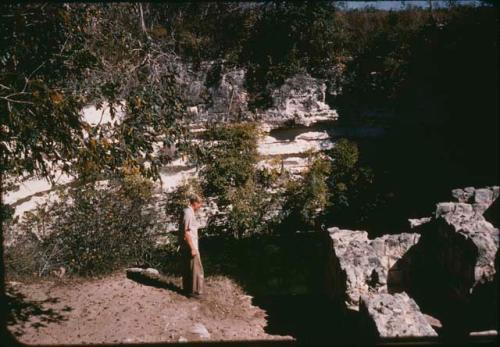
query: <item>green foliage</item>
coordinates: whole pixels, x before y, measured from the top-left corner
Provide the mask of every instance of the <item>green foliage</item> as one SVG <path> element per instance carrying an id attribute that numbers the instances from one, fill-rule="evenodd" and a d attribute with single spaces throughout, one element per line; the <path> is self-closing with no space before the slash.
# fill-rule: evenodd
<path id="1" fill-rule="evenodd" d="M 8 271 L 14 274 L 36 274 L 40 276 L 48 274 L 62 266 L 70 273 L 81 275 L 94 275 L 108 273 L 124 265 L 142 264 L 148 261 L 154 248 L 155 237 L 159 226 L 156 222 L 159 217 L 159 212 L 152 204 L 152 182 L 135 175 L 127 175 L 109 182 L 108 186 L 100 187 L 98 183 L 89 183 L 61 192 L 58 201 L 44 204 L 33 212 L 28 212 L 20 225 L 20 236 L 13 245 L 6 248 L 6 264 Z"/>
<path id="2" fill-rule="evenodd" d="M 162 163 L 153 147 L 153 143 L 161 143 L 164 147 L 176 143 L 183 147 L 185 132 L 182 122 L 185 108 L 169 65 L 173 56 L 161 42 L 161 35 L 153 38 L 147 30 L 143 30 L 134 16 L 140 10 L 141 4 L 11 4 L 2 6 L 3 19 L 0 25 L 0 38 L 4 50 L 0 56 L 0 120 L 1 172 L 19 176 L 25 173 L 38 174 L 49 178 L 53 168 L 75 173 L 85 180 L 89 181 L 119 172 L 124 167 L 136 166 L 144 176 L 158 178 L 158 168 Z M 119 126 L 113 128 L 106 124 L 91 127 L 82 120 L 80 113 L 83 106 L 94 102 L 98 109 L 109 103 L 112 118 L 116 117 L 118 104 L 123 101 L 124 117 Z"/>
<path id="3" fill-rule="evenodd" d="M 170 221 L 177 223 L 179 222 L 178 219 L 182 215 L 183 209 L 188 206 L 190 197 L 196 195 L 202 197 L 202 189 L 200 184 L 197 179 L 190 179 L 189 181 L 175 189 L 174 191 L 165 193 L 165 212 Z"/>
<path id="4" fill-rule="evenodd" d="M 346 139 L 339 139 L 336 143 L 330 154 L 334 160 L 332 174 L 332 179 L 336 181 L 344 181 L 349 178 L 355 169 L 358 163 L 359 159 L 359 151 L 358 147 L 356 143 Z"/>
<path id="5" fill-rule="evenodd" d="M 408 140 L 407 131 L 400 132 L 406 141 L 415 143 L 413 152 L 401 149 L 401 137 L 396 140 L 398 156 L 391 163 L 406 181 L 411 170 L 400 162 L 416 163 L 412 175 L 417 179 L 428 171 L 415 156 L 427 160 L 437 147 L 450 146 L 457 163 L 469 162 L 470 168 L 482 168 L 476 149 L 489 151 L 487 157 L 496 158 L 497 100 L 497 12 L 495 8 L 458 6 L 430 11 L 413 8 L 395 12 L 371 10 L 341 11 L 329 2 L 241 4 L 213 2 L 209 3 L 1 4 L 0 44 L 0 173 L 16 176 L 26 173 L 50 177 L 51 165 L 75 173 L 85 183 L 122 174 L 158 177 L 158 169 L 164 162 L 158 155 L 154 145 L 187 147 L 187 133 L 183 105 L 171 66 L 178 59 L 195 63 L 212 60 L 246 68 L 246 81 L 251 108 L 264 108 L 270 105 L 270 91 L 296 72 L 303 71 L 325 79 L 330 90 L 340 91 L 336 101 L 345 120 L 349 108 L 378 106 L 406 110 L 401 116 L 419 123 L 429 114 L 429 120 L 447 124 L 436 131 L 442 146 L 429 145 L 429 151 L 423 151 L 419 141 L 423 132 Z M 226 233 L 240 237 L 265 230 L 269 224 L 266 213 L 278 204 L 265 190 L 275 188 L 282 175 L 275 170 L 257 170 L 257 132 L 252 123 L 210 127 L 202 146 L 194 150 L 202 165 L 201 183 L 205 196 L 216 198 L 223 212 L 217 217 Z M 352 141 L 340 140 L 331 152 L 332 162 L 317 158 L 306 175 L 288 186 L 284 213 L 291 222 L 309 226 L 317 225 L 324 214 L 334 224 L 363 221 L 377 200 L 373 191 L 374 173 L 361 164 L 358 147 Z M 67 197 L 83 203 L 73 205 L 90 216 L 98 212 L 90 210 L 91 197 L 96 195 L 103 204 L 112 204 L 111 196 L 117 195 L 116 203 L 131 215 L 121 215 L 105 205 L 102 209 L 135 225 L 129 216 L 142 220 L 129 209 L 132 200 L 148 201 L 138 191 L 114 190 L 108 195 L 91 184 L 79 188 L 83 194 L 70 193 Z M 63 201 L 57 206 L 63 211 L 39 211 L 28 225 L 44 230 L 55 226 L 44 220 L 55 219 L 65 235 L 70 235 L 69 218 L 80 221 L 87 233 L 90 223 Z M 124 100 L 124 119 L 114 129 L 104 124 L 92 127 L 82 121 L 79 113 L 83 106 L 94 102 L 99 109 L 110 103 L 112 118 L 117 116 L 117 105 Z M 52 264 L 48 258 L 70 267 L 61 255 L 68 251 L 51 241 L 33 261 L 38 264 Z M 167 211 L 178 211 L 189 188 L 183 187 L 167 198 Z M 219 82 L 221 66 L 216 64 L 205 82 L 213 86 Z M 36 237 L 26 241 L 28 254 L 37 254 L 40 243 Z M 13 213 L 0 204 L 2 216 L 7 218 Z M 434 180 L 436 186 L 450 178 L 443 173 L 443 180 Z M 108 219 L 125 230 L 116 217 Z M 441 156 L 436 155 L 433 164 L 440 164 Z M 470 113 L 480 118 L 470 123 Z M 48 272 L 43 265 L 36 272 Z M 71 271 L 86 271 L 84 266 Z M 466 139 L 458 146 L 458 137 Z M 456 83 L 456 76 L 460 76 L 462 83 Z"/>
<path id="6" fill-rule="evenodd" d="M 312 228 L 316 227 L 319 221 L 319 217 L 323 215 L 330 202 L 330 192 L 327 184 L 327 180 L 332 168 L 331 159 L 322 154 L 310 154 L 309 159 L 309 169 L 297 180 L 291 180 L 287 183 L 285 193 L 286 201 L 283 207 L 284 230 L 293 232 L 302 228 Z"/>
<path id="7" fill-rule="evenodd" d="M 231 188 L 227 194 L 227 199 L 231 204 L 228 212 L 226 216 L 226 221 L 224 226 L 227 234 L 231 234 L 236 238 L 240 238 L 249 236 L 267 231 L 267 224 L 265 218 L 270 204 L 271 196 L 262 186 L 258 186 L 253 179 L 249 179 L 241 186 Z"/>
<path id="8" fill-rule="evenodd" d="M 280 229 L 284 232 L 294 232 L 298 230 L 321 228 L 322 224 L 333 225 L 359 226 L 364 222 L 371 211 L 377 205 L 377 196 L 374 191 L 374 175 L 371 169 L 359 163 L 359 150 L 356 143 L 345 139 L 339 139 L 332 150 L 321 153 L 309 153 L 309 168 L 299 179 L 288 179 L 284 181 L 284 189 L 281 193 L 282 208 L 280 218 L 282 222 Z"/>
<path id="9" fill-rule="evenodd" d="M 82 69 L 93 67 L 93 59 L 81 59 L 82 42 L 84 38 L 79 31 L 76 23 L 81 19 L 81 12 L 72 12 L 65 7 L 52 4 L 2 4 L 0 10 L 2 17 L 0 24 L 0 45 L 2 49 L 0 57 L 0 169 L 2 174 L 8 172 L 19 175 L 25 172 L 48 174 L 50 164 L 59 163 L 74 155 L 82 137 L 79 112 L 83 104 L 83 98 L 75 91 L 67 87 L 66 80 L 79 80 Z M 69 20 L 70 15 L 74 16 L 75 22 Z"/>
<path id="10" fill-rule="evenodd" d="M 260 15 L 243 45 L 239 63 L 248 66 L 247 87 L 251 93 L 250 106 L 257 108 L 264 108 L 269 106 L 269 93 L 271 88 L 281 85 L 286 78 L 302 70 L 307 70 L 313 73 L 322 65 L 330 65 L 332 56 L 336 49 L 335 45 L 336 41 L 334 32 L 336 28 L 334 21 L 335 7 L 327 2 L 291 2 L 271 4 L 262 7 Z"/>
<path id="11" fill-rule="evenodd" d="M 374 175 L 370 168 L 360 165 L 359 160 L 359 150 L 356 143 L 346 139 L 341 139 L 336 142 L 334 147 L 329 154 L 333 160 L 331 169 L 331 173 L 327 181 L 330 193 L 330 202 L 332 206 L 329 215 L 333 220 L 336 225 L 347 222 L 354 223 L 362 223 L 366 217 L 367 213 L 366 208 L 373 201 L 374 197 L 370 195 L 370 190 L 373 186 L 374 180 Z"/>
<path id="12" fill-rule="evenodd" d="M 212 125 L 205 134 L 203 143 L 199 147 L 199 156 L 203 165 L 200 171 L 201 182 L 205 196 L 215 198 L 220 212 L 212 216 L 209 221 L 209 228 L 212 233 L 233 236 L 237 238 L 247 237 L 253 234 L 266 232 L 270 224 L 272 207 L 276 203 L 275 199 L 267 189 L 271 187 L 276 179 L 276 173 L 265 169 L 257 169 L 257 163 L 259 158 L 257 150 L 257 140 L 259 135 L 256 125 L 252 123 L 236 123 L 224 125 Z"/>
<path id="13" fill-rule="evenodd" d="M 370 104 L 396 106 L 410 102 L 415 90 L 427 90 L 424 78 L 434 78 L 432 84 L 441 92 L 424 98 L 451 97 L 455 94 L 462 95 L 468 89 L 447 85 L 463 64 L 471 64 L 483 73 L 470 73 L 471 85 L 478 85 L 490 66 L 496 62 L 495 54 L 487 54 L 495 45 L 496 12 L 494 8 L 453 6 L 448 9 L 435 9 L 431 15 L 426 9 L 411 8 L 395 12 L 371 10 L 341 11 L 338 5 L 327 2 L 246 4 L 218 3 L 162 3 L 85 4 L 2 4 L 0 72 L 0 124 L 1 170 L 18 175 L 25 171 L 47 175 L 50 170 L 47 166 L 59 165 L 65 170 L 87 175 L 93 171 L 113 172 L 132 161 L 147 176 L 158 177 L 158 160 L 151 148 L 151 141 L 164 141 L 165 145 L 182 141 L 186 134 L 183 128 L 183 107 L 169 66 L 177 57 L 197 63 L 214 60 L 247 68 L 246 81 L 251 108 L 264 108 L 270 105 L 270 91 L 297 71 L 306 71 L 317 77 L 325 78 L 330 90 L 340 90 L 343 107 Z M 126 122 L 112 133 L 117 148 L 106 148 L 101 139 L 109 129 L 100 126 L 92 130 L 86 128 L 79 116 L 80 107 L 91 102 L 116 104 L 125 99 Z M 460 62 L 454 63 L 455 47 L 461 49 Z M 493 94 L 493 88 L 486 88 L 477 96 Z M 216 83 L 217 70 L 213 73 L 208 83 Z M 483 56 L 489 60 L 484 64 L 477 59 Z"/>
<path id="14" fill-rule="evenodd" d="M 220 198 L 219 202 L 221 206 L 226 206 L 231 203 L 229 193 L 231 189 L 242 187 L 250 180 L 254 180 L 258 157 L 257 146 L 257 139 L 258 133 L 256 125 L 252 123 L 236 123 L 238 124 L 220 125 L 211 125 L 206 134 L 202 147 L 200 147 L 200 155 L 201 161 L 204 165 L 201 170 L 200 175 L 203 180 L 203 189 L 206 196 L 217 196 Z"/>

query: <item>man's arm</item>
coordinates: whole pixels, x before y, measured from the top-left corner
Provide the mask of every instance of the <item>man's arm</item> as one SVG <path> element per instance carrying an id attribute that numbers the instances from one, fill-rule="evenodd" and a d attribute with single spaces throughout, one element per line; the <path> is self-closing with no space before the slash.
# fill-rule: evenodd
<path id="1" fill-rule="evenodd" d="M 188 244 L 190 248 L 191 252 L 191 254 L 194 258 L 198 253 L 193 243 L 192 236 L 190 230 L 190 226 L 191 218 L 189 214 L 185 213 L 184 214 L 184 232 L 183 230 L 184 235 L 184 239 Z"/>

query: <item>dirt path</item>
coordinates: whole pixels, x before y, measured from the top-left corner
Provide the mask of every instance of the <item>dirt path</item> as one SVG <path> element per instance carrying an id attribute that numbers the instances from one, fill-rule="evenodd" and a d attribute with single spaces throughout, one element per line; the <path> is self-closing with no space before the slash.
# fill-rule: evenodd
<path id="1" fill-rule="evenodd" d="M 16 282 L 8 282 L 7 287 L 11 297 L 12 318 L 8 329 L 22 342 L 32 344 L 105 343 L 130 342 L 161 342 L 206 340 L 291 339 L 290 336 L 269 335 L 264 330 L 267 324 L 265 311 L 251 304 L 252 298 L 244 293 L 236 283 L 225 277 L 211 277 L 206 279 L 207 300 L 202 301 L 187 298 L 175 291 L 175 286 L 180 286 L 180 278 L 171 278 L 174 290 L 165 289 L 142 284 L 127 278 L 123 271 L 100 279 L 85 280 L 45 281 L 27 284 Z"/>

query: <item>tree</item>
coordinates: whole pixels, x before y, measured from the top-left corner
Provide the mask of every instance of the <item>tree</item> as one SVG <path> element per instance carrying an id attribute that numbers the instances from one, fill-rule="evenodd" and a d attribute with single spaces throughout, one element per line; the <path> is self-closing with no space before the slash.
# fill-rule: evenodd
<path id="1" fill-rule="evenodd" d="M 79 112 L 84 103 L 83 97 L 66 85 L 66 79 L 77 79 L 83 69 L 92 67 L 95 60 L 82 51 L 84 36 L 78 28 L 77 22 L 84 18 L 81 11 L 72 12 L 67 6 L 52 4 L 3 4 L 1 9 L 0 36 L 2 51 L 0 58 L 0 143 L 1 149 L 0 166 L 1 174 L 21 175 L 25 173 L 40 173 L 50 178 L 50 167 L 74 157 L 83 140 L 82 127 Z"/>
<path id="2" fill-rule="evenodd" d="M 140 8 L 131 4 L 11 4 L 2 6 L 2 20 L 0 26 L 0 34 L 4 50 L 0 58 L 0 119 L 1 173 L 16 176 L 27 174 L 38 174 L 50 179 L 55 170 L 71 172 L 88 179 L 113 174 L 125 167 L 137 166 L 144 175 L 157 178 L 160 163 L 155 145 L 167 146 L 180 141 L 184 134 L 182 123 L 184 109 L 171 68 L 175 58 L 160 39 L 154 40 L 143 29 L 144 16 L 132 17 L 129 11 L 140 13 Z M 124 118 L 115 129 L 103 124 L 92 128 L 81 118 L 80 111 L 85 104 L 96 103 L 99 109 L 104 104 L 109 104 L 112 117 L 116 116 L 118 103 L 124 101 Z"/>

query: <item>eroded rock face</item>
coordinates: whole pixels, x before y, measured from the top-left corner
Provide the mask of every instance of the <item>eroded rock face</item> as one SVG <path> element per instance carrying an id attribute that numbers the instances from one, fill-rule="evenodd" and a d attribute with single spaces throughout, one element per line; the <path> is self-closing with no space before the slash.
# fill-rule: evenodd
<path id="1" fill-rule="evenodd" d="M 461 203 L 468 203 L 472 205 L 475 212 L 482 214 L 498 197 L 500 194 L 500 186 L 494 186 L 490 187 L 481 188 L 477 189 L 473 187 L 468 187 L 461 189 L 456 189 L 452 190 L 452 196 L 456 199 Z"/>
<path id="2" fill-rule="evenodd" d="M 387 281 L 386 285 L 389 292 L 394 292 L 401 291 L 411 279 L 409 279 L 405 269 L 409 266 L 408 262 L 412 260 L 405 257 L 409 250 L 417 244 L 420 238 L 420 235 L 416 233 L 400 233 L 402 234 L 387 235 L 374 239 L 370 242 L 381 262 L 385 272 L 387 275 Z"/>
<path id="3" fill-rule="evenodd" d="M 387 337 L 396 336 L 431 336 L 436 334 L 420 311 L 439 319 L 437 326 L 445 332 L 466 334 L 470 331 L 488 330 L 497 327 L 498 317 L 496 310 L 498 302 L 499 231 L 482 214 L 486 212 L 492 220 L 499 193 L 498 187 L 478 188 L 455 189 L 452 194 L 459 202 L 446 202 L 437 204 L 435 214 L 431 217 L 410 220 L 410 225 L 417 233 L 386 235 L 369 241 L 367 232 L 328 228 L 331 253 L 327 281 L 327 289 L 333 299 L 344 301 L 347 308 L 355 309 L 359 303 L 360 311 L 377 336 Z"/>
<path id="4" fill-rule="evenodd" d="M 436 258 L 441 266 L 446 269 L 453 276 L 457 277 L 470 291 L 479 283 L 493 280 L 496 272 L 494 262 L 499 243 L 499 231 L 481 215 L 475 206 L 464 203 L 442 203 L 437 205 L 435 222 L 436 230 L 435 241 L 441 243 L 443 247 L 443 252 L 435 252 Z M 471 252 L 465 253 L 466 249 Z"/>
<path id="5" fill-rule="evenodd" d="M 329 264 L 332 275 L 327 281 L 333 281 L 329 286 L 332 299 L 344 301 L 348 309 L 358 310 L 360 296 L 370 293 L 379 293 L 388 292 L 387 282 L 388 276 L 395 277 L 393 273 L 396 263 L 405 253 L 411 247 L 419 240 L 419 234 L 410 234 L 386 235 L 369 241 L 367 232 L 363 231 L 342 230 L 336 227 L 328 229 L 332 250 Z M 399 283 L 395 279 L 393 283 Z"/>
<path id="6" fill-rule="evenodd" d="M 437 204 L 435 214 L 429 222 L 420 226 L 421 240 L 412 253 L 404 257 L 410 260 L 410 265 L 405 269 L 406 277 L 410 279 L 406 284 L 408 291 L 426 310 L 431 310 L 443 322 L 444 326 L 453 326 L 455 330 L 486 329 L 495 325 L 498 319 L 494 302 L 498 302 L 497 273 L 495 262 L 498 255 L 499 237 L 499 230 L 486 220 L 482 214 L 492 203 L 496 196 L 495 189 L 453 190 L 458 200 L 472 202 L 449 202 Z"/>
<path id="7" fill-rule="evenodd" d="M 403 292 L 403 293 L 392 294 L 382 293 L 363 296 L 360 303 L 360 311 L 363 315 L 368 329 L 374 330 L 370 333 L 379 337 L 395 337 L 418 336 L 437 336 L 436 332 L 428 322 L 413 299 Z"/>
<path id="8" fill-rule="evenodd" d="M 244 87 L 246 69 L 231 67 L 226 67 L 223 62 L 217 61 L 211 61 L 209 62 L 203 62 L 199 67 L 195 68 L 189 64 L 179 63 L 173 64 L 173 69 L 176 75 L 176 79 L 181 89 L 183 97 L 188 106 L 188 112 L 193 118 L 193 122 L 216 121 L 224 121 L 231 117 L 239 117 L 247 111 L 247 93 Z"/>
<path id="9" fill-rule="evenodd" d="M 173 71 L 175 71 L 177 81 L 181 87 L 183 97 L 188 106 L 188 114 L 192 114 L 194 122 L 215 121 L 226 121 L 230 119 L 249 119 L 254 117 L 248 112 L 248 93 L 245 87 L 246 69 L 228 66 L 222 61 L 211 61 L 202 63 L 199 67 L 195 68 L 189 64 L 177 63 L 173 64 Z M 305 74 L 298 74 L 287 79 L 284 84 L 272 92 L 273 106 L 269 109 L 261 111 L 257 116 L 258 120 L 266 124 L 270 129 L 285 126 L 289 124 L 297 124 L 309 126 L 318 121 L 325 121 L 336 120 L 338 116 L 337 112 L 331 109 L 325 102 L 326 84 L 322 81 Z"/>
<path id="10" fill-rule="evenodd" d="M 325 102 L 325 97 L 326 87 L 325 83 L 306 74 L 299 74 L 287 79 L 283 85 L 272 93 L 273 103 L 273 107 L 258 116 L 261 120 L 273 127 L 279 127 L 289 123 L 309 126 L 314 123 L 320 121 L 330 121 L 338 119 L 337 111 L 331 109 Z"/>
<path id="11" fill-rule="evenodd" d="M 234 68 L 228 69 L 224 68 L 221 72 L 220 79 L 207 89 L 211 97 L 206 109 L 207 117 L 214 118 L 221 120 L 228 120 L 224 117 L 238 117 L 243 116 L 248 109 L 247 94 L 244 84 L 246 72 L 244 69 L 238 68 Z"/>

